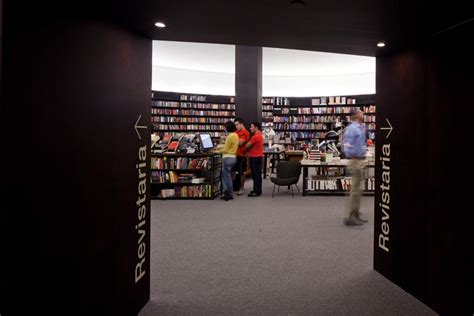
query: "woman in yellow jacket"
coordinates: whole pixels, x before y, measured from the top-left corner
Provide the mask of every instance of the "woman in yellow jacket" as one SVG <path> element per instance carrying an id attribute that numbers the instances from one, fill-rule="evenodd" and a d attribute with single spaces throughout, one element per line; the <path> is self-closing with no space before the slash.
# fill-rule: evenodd
<path id="1" fill-rule="evenodd" d="M 233 186 L 231 174 L 231 171 L 237 160 L 236 155 L 237 150 L 239 143 L 239 139 L 236 133 L 236 127 L 233 121 L 229 121 L 225 123 L 225 129 L 228 134 L 223 148 L 217 152 L 222 154 L 222 169 L 221 178 L 224 196 L 220 198 L 226 201 L 233 199 Z"/>

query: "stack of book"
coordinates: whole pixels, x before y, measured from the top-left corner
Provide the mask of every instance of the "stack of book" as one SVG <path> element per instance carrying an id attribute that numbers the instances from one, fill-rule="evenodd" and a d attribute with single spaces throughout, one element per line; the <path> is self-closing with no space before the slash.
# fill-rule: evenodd
<path id="1" fill-rule="evenodd" d="M 321 156 L 321 152 L 320 151 L 316 149 L 313 149 L 309 151 L 309 159 L 312 160 L 320 160 Z"/>

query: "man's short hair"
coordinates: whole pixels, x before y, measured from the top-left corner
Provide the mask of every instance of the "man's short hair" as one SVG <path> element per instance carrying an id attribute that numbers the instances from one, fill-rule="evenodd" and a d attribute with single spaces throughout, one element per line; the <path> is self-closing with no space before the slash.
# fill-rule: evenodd
<path id="1" fill-rule="evenodd" d="M 355 108 L 351 109 L 351 116 L 353 116 L 357 114 L 358 112 L 362 112 L 363 114 L 363 111 L 359 108 Z"/>
<path id="2" fill-rule="evenodd" d="M 259 122 L 254 122 L 252 123 L 254 126 L 255 127 L 259 130 L 261 130 L 261 123 Z"/>
<path id="3" fill-rule="evenodd" d="M 236 131 L 236 127 L 234 122 L 230 121 L 229 121 L 224 124 L 225 128 L 228 133 L 231 133 Z"/>
<path id="4" fill-rule="evenodd" d="M 238 122 L 243 125 L 245 124 L 244 120 L 241 118 L 235 118 L 234 122 Z"/>

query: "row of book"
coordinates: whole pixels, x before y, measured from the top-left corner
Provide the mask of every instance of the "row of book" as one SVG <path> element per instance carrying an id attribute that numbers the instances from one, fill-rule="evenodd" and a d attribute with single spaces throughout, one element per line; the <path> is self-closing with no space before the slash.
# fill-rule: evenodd
<path id="1" fill-rule="evenodd" d="M 334 177 L 341 176 L 345 175 L 345 167 L 343 166 L 339 167 L 323 167 L 317 168 L 317 176 L 330 176 Z M 325 153 L 320 153 L 323 154 Z"/>
<path id="2" fill-rule="evenodd" d="M 168 109 L 156 108 L 152 108 L 151 110 L 151 114 L 154 115 L 180 115 L 181 113 L 179 109 Z"/>
<path id="3" fill-rule="evenodd" d="M 312 98 L 312 105 L 337 105 L 352 104 L 356 104 L 356 99 L 354 98 L 345 97 L 337 96 L 332 96 L 328 97 Z"/>
<path id="4" fill-rule="evenodd" d="M 364 106 L 363 109 L 364 113 L 376 113 L 376 107 L 375 105 L 371 105 L 369 106 Z"/>
<path id="5" fill-rule="evenodd" d="M 160 108 L 166 107 L 170 107 L 175 108 L 179 107 L 180 102 L 174 101 L 166 101 L 156 100 L 152 100 L 152 106 L 155 107 L 162 107 Z"/>
<path id="6" fill-rule="evenodd" d="M 374 123 L 368 123 L 370 124 L 366 124 L 366 128 L 368 128 L 370 130 L 375 130 L 376 128 L 376 124 Z"/>
<path id="7" fill-rule="evenodd" d="M 296 131 L 293 132 L 287 133 L 276 133 L 281 137 L 279 138 L 284 138 L 285 134 L 292 139 L 320 139 L 325 137 L 327 133 L 318 131 L 319 132 L 317 132 Z"/>
<path id="8" fill-rule="evenodd" d="M 192 157 L 151 157 L 151 169 L 207 169 L 211 167 L 212 162 L 210 157 L 200 157 L 196 158 Z"/>
<path id="9" fill-rule="evenodd" d="M 376 122 L 376 116 L 374 115 L 364 115 L 364 122 Z"/>
<path id="10" fill-rule="evenodd" d="M 187 117 L 165 116 L 152 116 L 151 120 L 152 122 L 167 123 L 208 123 L 221 124 L 225 123 L 230 120 L 227 118 L 218 117 L 214 118 L 208 117 Z"/>
<path id="11" fill-rule="evenodd" d="M 157 184 L 201 184 L 206 181 L 206 177 L 198 177 L 194 174 L 179 174 L 174 171 L 155 171 L 151 170 L 151 179 L 152 183 Z"/>
<path id="12" fill-rule="evenodd" d="M 274 104 L 277 105 L 290 105 L 290 98 L 286 97 L 276 97 L 274 101 Z"/>
<path id="13" fill-rule="evenodd" d="M 200 103 L 182 102 L 174 101 L 156 100 L 152 100 L 152 107 L 161 108 L 189 108 L 199 109 L 222 110 L 235 110 L 235 104 L 219 103 Z"/>
<path id="14" fill-rule="evenodd" d="M 328 179 L 310 179 L 306 180 L 307 182 L 307 191 L 340 191 L 342 190 L 347 191 L 351 191 L 351 184 L 352 180 L 351 177 L 342 177 L 344 178 Z M 375 190 L 375 178 L 369 178 L 364 181 L 364 190 L 372 191 Z"/>
<path id="15" fill-rule="evenodd" d="M 235 110 L 235 105 L 233 104 L 227 104 L 223 103 L 219 104 L 215 103 L 191 103 L 181 102 L 181 108 L 191 108 L 202 109 L 223 110 Z"/>
<path id="16" fill-rule="evenodd" d="M 160 131 L 156 129 L 154 130 L 156 130 L 158 134 L 163 135 L 163 134 L 171 136 L 175 136 L 177 137 L 182 136 L 189 133 L 184 132 L 186 131 L 181 132 L 175 131 L 171 131 L 163 133 L 160 133 Z M 225 133 L 222 131 L 223 132 L 206 131 L 206 134 L 210 134 L 212 136 L 210 137 L 216 138 L 225 136 Z"/>
<path id="17" fill-rule="evenodd" d="M 156 171 L 152 170 L 151 173 L 151 181 L 155 183 L 177 183 L 179 180 L 178 175 L 176 172 L 172 171 Z"/>
<path id="18" fill-rule="evenodd" d="M 286 130 L 297 129 L 320 130 L 328 130 L 328 126 L 326 124 L 320 123 L 275 123 L 275 129 L 282 129 Z"/>
<path id="19" fill-rule="evenodd" d="M 262 117 L 266 117 L 273 118 L 273 113 L 269 112 L 262 112 Z"/>
<path id="20" fill-rule="evenodd" d="M 358 107 L 312 107 L 314 108 L 308 107 L 303 107 L 301 108 L 297 108 L 297 114 L 307 114 L 305 115 L 314 114 L 351 114 L 351 111 L 361 109 Z"/>
<path id="21" fill-rule="evenodd" d="M 181 115 L 196 116 L 222 116 L 232 118 L 234 117 L 234 112 L 229 111 L 225 111 L 205 110 L 181 110 Z"/>
<path id="22" fill-rule="evenodd" d="M 183 116 L 223 116 L 231 118 L 235 117 L 234 116 L 234 112 L 230 111 L 203 110 L 197 110 L 193 109 L 189 110 L 189 109 L 185 110 L 179 109 L 172 109 L 152 108 L 151 113 L 153 115 L 160 115 Z"/>
<path id="23" fill-rule="evenodd" d="M 275 123 L 300 123 L 298 122 L 305 123 L 333 123 L 337 122 L 350 121 L 350 116 L 294 116 L 279 116 L 275 115 L 273 118 Z"/>
<path id="24" fill-rule="evenodd" d="M 373 191 L 375 190 L 375 179 L 374 177 L 370 177 L 370 178 L 365 179 L 364 184 L 364 190 Z M 341 188 L 344 190 L 350 191 L 351 187 L 351 181 L 352 183 L 351 177 L 347 177 L 339 179 L 341 183 Z"/>
<path id="25" fill-rule="evenodd" d="M 265 104 L 273 104 L 274 100 L 272 97 L 265 97 L 263 98 L 262 99 L 262 103 Z"/>
<path id="26" fill-rule="evenodd" d="M 189 101 L 206 101 L 206 96 L 200 95 L 181 95 L 180 98 L 180 100 Z"/>
<path id="27" fill-rule="evenodd" d="M 205 131 L 216 131 L 220 130 L 224 131 L 224 126 L 222 125 L 217 125 L 213 124 L 207 125 L 185 124 L 159 124 L 155 123 L 154 122 L 153 127 L 155 131 L 177 130 L 184 130 Z"/>
<path id="28" fill-rule="evenodd" d="M 273 105 L 263 105 L 262 108 L 262 110 L 268 111 L 272 111 L 273 109 Z"/>
<path id="29" fill-rule="evenodd" d="M 205 197 L 209 198 L 213 197 L 213 192 L 212 185 L 194 185 L 189 186 L 184 186 L 180 187 L 178 186 L 173 189 L 164 189 L 160 190 L 160 198 L 180 197 L 184 198 L 185 197 L 204 198 Z"/>

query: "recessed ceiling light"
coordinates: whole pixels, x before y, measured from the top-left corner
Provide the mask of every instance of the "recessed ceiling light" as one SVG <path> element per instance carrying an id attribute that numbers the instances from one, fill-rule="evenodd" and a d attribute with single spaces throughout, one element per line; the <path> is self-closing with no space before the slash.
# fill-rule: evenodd
<path id="1" fill-rule="evenodd" d="M 166 24 L 162 22 L 157 22 L 156 21 L 155 26 L 161 28 L 165 28 L 166 26 Z"/>
<path id="2" fill-rule="evenodd" d="M 385 47 L 385 43 L 383 42 L 379 42 L 378 44 L 377 42 L 377 47 Z"/>
<path id="3" fill-rule="evenodd" d="M 305 3 L 304 0 L 291 0 L 290 2 L 290 6 L 294 7 L 295 8 L 303 8 L 305 7 Z"/>

